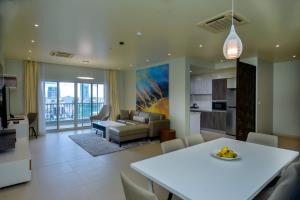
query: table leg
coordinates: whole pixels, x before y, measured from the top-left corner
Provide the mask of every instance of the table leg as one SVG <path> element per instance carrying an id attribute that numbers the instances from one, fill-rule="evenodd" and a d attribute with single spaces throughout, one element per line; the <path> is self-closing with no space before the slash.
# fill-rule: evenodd
<path id="1" fill-rule="evenodd" d="M 148 184 L 148 192 L 149 190 L 152 194 L 154 192 L 153 187 L 153 182 L 149 179 L 147 180 Z"/>

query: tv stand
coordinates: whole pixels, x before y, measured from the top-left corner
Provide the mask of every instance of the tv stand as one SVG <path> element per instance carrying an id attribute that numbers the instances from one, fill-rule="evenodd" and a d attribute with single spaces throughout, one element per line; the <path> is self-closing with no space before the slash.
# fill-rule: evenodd
<path id="1" fill-rule="evenodd" d="M 29 142 L 27 138 L 21 138 L 16 141 L 15 149 L 10 150 L 3 152 L 0 153 L 0 188 L 25 182 L 30 181 L 31 179 L 31 156 L 29 148 Z"/>

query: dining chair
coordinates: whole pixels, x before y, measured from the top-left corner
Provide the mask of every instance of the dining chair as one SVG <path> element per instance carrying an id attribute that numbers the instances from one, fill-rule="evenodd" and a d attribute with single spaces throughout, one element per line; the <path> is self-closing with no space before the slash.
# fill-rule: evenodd
<path id="1" fill-rule="evenodd" d="M 164 154 L 167 153 L 181 149 L 185 148 L 185 146 L 182 140 L 180 139 L 176 139 L 172 140 L 161 143 L 161 147 L 162 151 Z"/>
<path id="2" fill-rule="evenodd" d="M 33 133 L 36 138 L 38 137 L 37 130 L 35 129 L 38 125 L 36 124 L 38 124 L 37 119 L 38 121 L 38 114 L 36 113 L 28 113 L 27 115 L 29 127 L 29 135 L 30 133 L 31 129 Z"/>
<path id="3" fill-rule="evenodd" d="M 111 112 L 111 106 L 109 105 L 103 105 L 103 106 L 97 115 L 94 115 L 90 117 L 91 122 L 93 122 L 95 120 L 105 121 L 109 119 Z"/>
<path id="4" fill-rule="evenodd" d="M 186 136 L 185 139 L 185 143 L 186 147 L 191 146 L 192 146 L 203 143 L 204 142 L 205 142 L 201 134 L 191 134 L 193 135 Z"/>
<path id="5" fill-rule="evenodd" d="M 175 151 L 181 149 L 185 148 L 185 146 L 182 139 L 176 139 L 172 140 L 161 143 L 161 147 L 163 154 Z M 171 200 L 173 196 L 173 193 L 169 192 L 168 199 L 169 200 Z"/>
<path id="6" fill-rule="evenodd" d="M 157 196 L 153 193 L 152 193 L 141 187 L 137 185 L 132 181 L 122 172 L 121 173 L 121 179 L 125 195 L 126 199 L 127 200 L 158 200 Z"/>
<path id="7" fill-rule="evenodd" d="M 296 191 L 297 185 L 299 181 L 297 172 L 296 165 L 292 164 L 293 165 L 290 165 L 282 176 L 278 181 L 274 190 L 271 194 L 268 200 L 275 200 L 292 199 Z"/>
<path id="8" fill-rule="evenodd" d="M 247 140 L 247 142 L 259 144 L 268 146 L 277 147 L 278 147 L 278 136 L 272 135 L 261 133 L 250 132 L 248 135 Z"/>

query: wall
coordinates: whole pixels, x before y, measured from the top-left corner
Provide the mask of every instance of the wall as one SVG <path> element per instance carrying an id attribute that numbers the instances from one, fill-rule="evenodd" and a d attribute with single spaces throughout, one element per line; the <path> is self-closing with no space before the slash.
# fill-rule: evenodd
<path id="1" fill-rule="evenodd" d="M 15 89 L 10 89 L 10 104 L 11 104 L 10 108 L 10 112 L 14 115 L 21 115 L 25 113 L 24 108 L 24 66 L 22 62 L 23 61 L 15 60 L 7 60 L 5 61 L 6 65 L 6 73 L 11 75 L 15 75 L 17 78 L 17 88 Z"/>
<path id="2" fill-rule="evenodd" d="M 190 79 L 189 66 L 187 66 L 186 58 L 177 58 L 179 59 L 170 60 L 162 63 L 152 64 L 151 66 L 141 67 L 145 68 L 162 64 L 169 63 L 169 89 L 170 115 L 171 127 L 177 131 L 177 137 L 184 137 L 185 133 L 189 133 L 189 121 L 190 85 Z M 124 71 L 124 90 L 125 96 L 124 105 L 121 109 L 130 109 L 135 110 L 136 102 L 136 69 L 131 69 L 133 70 Z"/>
<path id="3" fill-rule="evenodd" d="M 274 112 L 273 119 L 273 132 L 278 135 L 287 135 L 291 136 L 300 137 L 300 109 L 299 105 L 300 99 L 300 77 L 299 79 L 300 71 L 300 60 L 296 61 L 292 61 L 286 62 L 274 63 L 274 83 L 273 88 L 274 93 L 273 112 Z"/>
<path id="4" fill-rule="evenodd" d="M 256 107 L 257 105 L 256 114 L 256 131 L 258 132 L 267 133 L 271 134 L 273 131 L 273 63 L 258 59 L 257 74 L 257 93 L 256 91 L 257 99 L 256 97 L 257 101 Z"/>

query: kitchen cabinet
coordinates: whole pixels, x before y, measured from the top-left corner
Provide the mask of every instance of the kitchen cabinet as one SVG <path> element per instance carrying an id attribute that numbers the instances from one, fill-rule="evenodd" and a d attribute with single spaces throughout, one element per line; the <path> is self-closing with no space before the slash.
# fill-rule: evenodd
<path id="1" fill-rule="evenodd" d="M 200 132 L 200 122 L 201 112 L 192 112 L 191 110 L 190 115 L 190 134 L 199 134 Z"/>
<path id="2" fill-rule="evenodd" d="M 212 81 L 211 79 L 196 77 L 192 77 L 191 80 L 191 94 L 212 94 Z"/>
<path id="3" fill-rule="evenodd" d="M 212 80 L 212 100 L 226 100 L 227 81 L 227 79 L 216 79 Z"/>
<path id="4" fill-rule="evenodd" d="M 201 129 L 211 129 L 225 131 L 226 129 L 226 112 L 223 112 L 214 111 L 210 112 L 201 112 Z"/>

